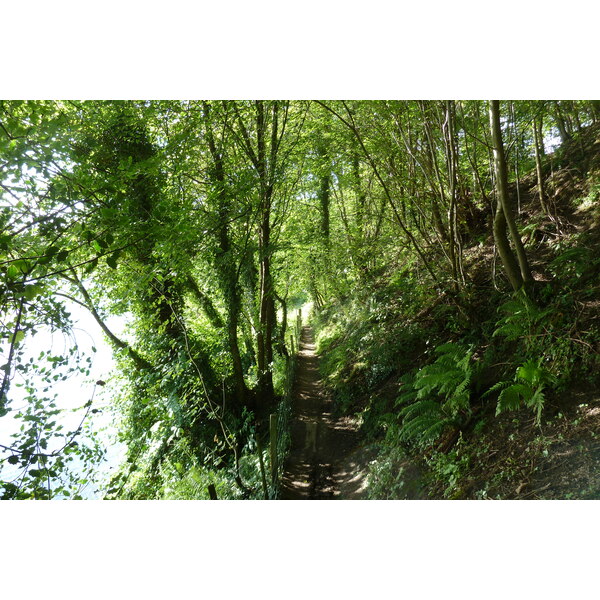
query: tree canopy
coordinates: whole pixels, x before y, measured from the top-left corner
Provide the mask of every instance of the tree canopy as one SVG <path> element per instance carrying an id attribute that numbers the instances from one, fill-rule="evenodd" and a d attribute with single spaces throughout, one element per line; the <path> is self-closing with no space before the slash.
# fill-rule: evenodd
<path id="1" fill-rule="evenodd" d="M 215 485 L 220 497 L 265 497 L 262 447 L 270 414 L 282 411 L 294 352 L 295 311 L 311 302 L 316 313 L 350 298 L 373 304 L 369 319 L 385 321 L 390 311 L 419 311 L 436 302 L 448 307 L 457 330 L 472 320 L 474 291 L 489 283 L 504 301 L 522 302 L 508 309 L 507 319 L 525 309 L 534 321 L 547 304 L 549 287 L 535 275 L 525 237 L 536 235 L 521 207 L 536 205 L 551 235 L 560 233 L 564 221 L 547 185 L 549 170 L 560 168 L 560 156 L 549 162 L 553 143 L 585 157 L 580 139 L 600 120 L 600 105 L 593 101 L 135 101 L 123 101 L 1 101 L 0 106 L 0 340 L 0 419 L 14 423 L 14 433 L 0 445 L 0 493 L 5 499 L 79 497 L 82 469 L 92 475 L 104 452 L 97 437 L 82 435 L 95 409 L 93 395 L 105 382 L 88 385 L 72 428 L 60 425 L 61 399 L 52 395 L 53 384 L 76 373 L 88 374 L 92 358 L 71 342 L 62 350 L 35 347 L 38 331 L 61 331 L 73 343 L 70 305 L 84 308 L 98 324 L 113 349 L 118 366 L 106 389 L 118 417 L 119 440 L 126 445 L 126 459 L 102 491 L 106 498 L 204 497 L 208 484 Z M 540 414 L 539 394 L 555 375 L 547 364 L 530 364 L 516 377 L 531 387 L 503 393 L 498 411 L 527 404 Z M 442 405 L 422 409 L 442 411 L 450 421 L 468 410 L 462 385 L 475 354 L 442 350 L 456 384 Z M 436 367 L 432 363 L 411 388 L 423 399 Z M 442 432 L 440 418 L 427 433 L 415 410 L 404 414 L 425 437 Z M 127 324 L 126 331 L 112 331 L 109 320 L 120 315 Z M 493 260 L 481 253 L 490 244 Z"/>

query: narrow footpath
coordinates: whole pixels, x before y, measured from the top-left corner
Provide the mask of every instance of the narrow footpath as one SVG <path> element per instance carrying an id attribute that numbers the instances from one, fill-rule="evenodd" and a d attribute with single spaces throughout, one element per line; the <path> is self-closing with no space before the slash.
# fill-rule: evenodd
<path id="1" fill-rule="evenodd" d="M 365 497 L 366 477 L 366 462 L 363 450 L 359 447 L 360 439 L 356 424 L 348 417 L 336 417 L 333 413 L 333 402 L 322 386 L 319 373 L 319 359 L 316 355 L 313 332 L 309 326 L 302 329 L 295 384 L 292 399 L 291 450 L 285 463 L 280 495 L 281 499 L 295 500 L 308 499 L 359 499 Z"/>

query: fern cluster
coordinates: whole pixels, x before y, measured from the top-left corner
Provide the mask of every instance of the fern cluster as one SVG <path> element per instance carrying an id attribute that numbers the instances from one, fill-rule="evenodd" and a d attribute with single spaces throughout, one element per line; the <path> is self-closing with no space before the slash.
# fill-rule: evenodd
<path id="1" fill-rule="evenodd" d="M 498 399 L 496 416 L 506 411 L 517 410 L 524 405 L 534 410 L 536 417 L 536 424 L 540 424 L 542 411 L 544 406 L 545 398 L 543 391 L 547 385 L 555 384 L 555 379 L 541 364 L 541 359 L 526 361 L 522 366 L 518 367 L 513 381 L 502 381 L 491 387 L 484 395 L 488 395 L 501 389 Z"/>
<path id="2" fill-rule="evenodd" d="M 456 421 L 460 414 L 467 414 L 470 410 L 470 391 L 476 367 L 473 358 L 473 351 L 458 344 L 448 343 L 434 349 L 439 356 L 434 362 L 424 367 L 415 373 L 404 376 L 402 380 L 402 391 L 396 404 L 402 407 L 399 413 L 402 419 L 402 425 L 400 431 L 400 439 L 407 442 L 414 442 L 421 446 L 430 443 L 440 436 L 446 426 Z"/>
<path id="3" fill-rule="evenodd" d="M 575 313 L 573 295 L 568 291 L 552 298 L 552 302 L 549 306 L 541 307 L 532 302 L 524 293 L 518 293 L 509 301 L 500 306 L 499 310 L 504 313 L 498 322 L 492 337 L 503 337 L 506 341 L 514 343 L 510 350 L 517 364 L 533 360 L 544 364 L 546 369 L 555 376 L 554 384 L 563 385 L 578 373 L 588 370 L 593 363 L 593 355 L 586 350 L 594 339 L 594 331 L 585 332 L 586 339 L 582 340 L 572 334 L 574 319 L 578 318 Z"/>

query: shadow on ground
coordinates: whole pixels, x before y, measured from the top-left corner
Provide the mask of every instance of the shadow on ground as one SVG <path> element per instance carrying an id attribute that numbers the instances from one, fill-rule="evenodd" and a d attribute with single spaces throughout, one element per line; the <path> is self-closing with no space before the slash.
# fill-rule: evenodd
<path id="1" fill-rule="evenodd" d="M 305 326 L 302 331 L 297 374 L 292 396 L 291 451 L 285 463 L 280 495 L 281 499 L 360 499 L 366 497 L 366 466 L 372 457 L 371 452 L 359 446 L 360 440 L 357 425 L 348 417 L 334 416 L 332 400 L 325 391 L 321 383 L 312 329 Z"/>

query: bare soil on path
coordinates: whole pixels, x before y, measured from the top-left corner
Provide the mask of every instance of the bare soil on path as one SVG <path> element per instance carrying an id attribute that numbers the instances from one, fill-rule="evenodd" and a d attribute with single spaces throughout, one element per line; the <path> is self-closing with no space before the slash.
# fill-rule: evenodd
<path id="1" fill-rule="evenodd" d="M 302 331 L 296 378 L 292 395 L 291 449 L 285 463 L 280 495 L 281 499 L 293 500 L 310 499 L 360 499 L 366 496 L 366 468 L 370 457 L 368 452 L 362 448 L 358 427 L 350 417 L 336 416 L 332 400 L 323 387 L 319 372 L 319 359 L 316 353 L 312 328 L 304 327 Z"/>

